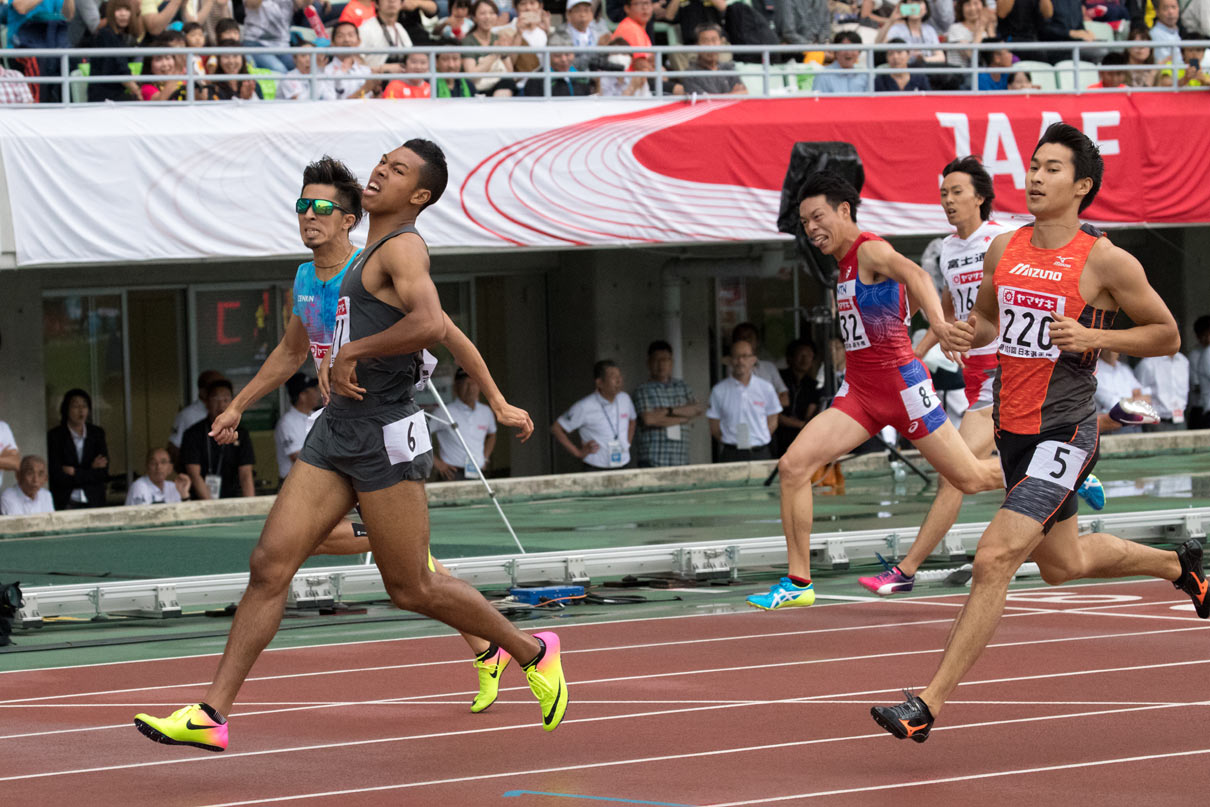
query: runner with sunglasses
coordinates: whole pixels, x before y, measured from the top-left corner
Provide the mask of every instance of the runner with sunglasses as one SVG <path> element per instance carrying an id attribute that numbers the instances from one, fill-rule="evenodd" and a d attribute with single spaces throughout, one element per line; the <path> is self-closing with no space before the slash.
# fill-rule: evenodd
<path id="1" fill-rule="evenodd" d="M 314 258 L 298 266 L 294 286 L 294 308 L 282 340 L 257 373 L 213 423 L 211 435 L 235 431 L 246 408 L 279 387 L 311 354 L 317 368 L 328 358 L 333 339 L 339 293 L 344 276 L 361 252 L 349 241 L 349 233 L 362 220 L 361 186 L 345 164 L 326 156 L 304 170 L 302 194 L 295 204 L 302 241 L 312 251 Z M 138 714 L 136 724 L 144 734 L 160 742 L 191 745 L 220 752 L 226 747 L 225 723 L 218 730 L 206 711 L 195 705 L 164 719 Z M 527 413 L 505 402 L 474 344 L 446 317 L 446 336 L 442 342 L 483 388 L 500 423 L 520 429 L 521 440 L 529 439 L 533 426 Z M 463 632 L 463 637 L 472 650 L 480 687 L 470 709 L 477 714 L 492 705 L 498 695 L 500 675 L 512 658 L 495 644 Z M 343 518 L 309 554 L 359 554 L 371 550 L 366 527 Z M 428 555 L 428 570 L 449 576 L 448 569 Z M 190 728 L 190 718 L 195 718 L 202 727 Z"/>

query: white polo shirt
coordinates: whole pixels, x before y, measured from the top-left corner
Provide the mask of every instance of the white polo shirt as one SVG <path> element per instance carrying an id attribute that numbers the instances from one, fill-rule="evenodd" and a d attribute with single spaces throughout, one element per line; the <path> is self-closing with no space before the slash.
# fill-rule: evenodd
<path id="1" fill-rule="evenodd" d="M 596 441 L 598 449 L 584 458 L 584 462 L 598 468 L 622 467 L 630 462 L 629 425 L 638 418 L 631 397 L 625 392 L 619 392 L 612 402 L 607 401 L 599 392 L 595 392 L 577 401 L 568 411 L 558 418 L 558 424 L 568 433 L 578 430 L 581 442 Z M 611 465 L 609 443 L 619 441 L 621 448 L 620 462 Z"/>
<path id="2" fill-rule="evenodd" d="M 179 411 L 173 422 L 173 429 L 169 441 L 173 445 L 180 448 L 185 431 L 200 421 L 208 415 L 206 405 L 198 399 Z"/>
<path id="3" fill-rule="evenodd" d="M 778 395 L 784 392 L 788 392 L 788 388 L 782 378 L 779 370 L 773 362 L 768 360 L 759 360 L 753 370 L 753 375 L 762 379 L 770 384 Z"/>
<path id="4" fill-rule="evenodd" d="M 283 479 L 287 476 L 294 463 L 288 455 L 301 451 L 308 431 L 310 416 L 303 413 L 291 405 L 279 420 L 275 430 L 276 457 L 279 470 L 279 476 Z"/>
<path id="5" fill-rule="evenodd" d="M 145 475 L 135 480 L 130 487 L 125 502 L 126 506 L 168 503 L 178 503 L 182 501 L 180 494 L 174 483 L 166 480 L 159 488 Z"/>
<path id="6" fill-rule="evenodd" d="M 40 488 L 33 499 L 26 496 L 19 486 L 14 485 L 0 494 L 0 515 L 24 515 L 54 512 L 54 508 L 52 496 L 46 488 Z"/>
<path id="7" fill-rule="evenodd" d="M 723 444 L 737 445 L 740 423 L 747 423 L 750 447 L 761 447 L 772 441 L 768 425 L 768 416 L 782 411 L 777 393 L 771 384 L 753 373 L 746 386 L 733 377 L 721 381 L 712 388 L 706 418 L 719 421 Z"/>
<path id="8" fill-rule="evenodd" d="M 1184 423 L 1184 412 L 1189 391 L 1189 363 L 1186 357 L 1179 352 L 1172 356 L 1158 357 L 1148 357 L 1141 360 L 1136 368 L 1136 375 L 1141 384 L 1145 387 L 1144 391 L 1152 395 L 1152 404 L 1159 416 L 1163 419 L 1179 423 Z"/>
<path id="9" fill-rule="evenodd" d="M 1118 363 L 1111 365 L 1102 358 L 1098 359 L 1096 374 L 1097 388 L 1094 396 L 1099 412 L 1108 412 L 1119 400 L 1132 398 L 1134 389 L 1141 389 L 1143 385 L 1139 381 L 1130 366 L 1123 358 L 1119 357 Z"/>
<path id="10" fill-rule="evenodd" d="M 485 444 L 488 436 L 497 432 L 497 422 L 489 406 L 476 401 L 473 409 L 458 398 L 447 407 L 458 428 L 459 432 L 471 450 L 480 468 L 486 467 Z M 442 461 L 456 468 L 464 468 L 471 472 L 466 451 L 450 426 L 438 420 L 431 420 L 433 434 L 438 437 L 438 453 Z"/>

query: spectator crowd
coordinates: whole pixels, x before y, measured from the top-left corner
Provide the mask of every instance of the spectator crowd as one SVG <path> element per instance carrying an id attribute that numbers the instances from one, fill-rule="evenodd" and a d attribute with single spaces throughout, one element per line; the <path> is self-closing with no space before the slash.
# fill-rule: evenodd
<path id="1" fill-rule="evenodd" d="M 10 48 L 159 48 L 246 47 L 253 55 L 157 55 L 135 60 L 106 55 L 71 61 L 80 74 L 112 80 L 86 83 L 88 101 L 174 101 L 188 97 L 186 82 L 166 76 L 197 74 L 193 97 L 199 100 L 405 98 L 534 95 L 560 95 L 652 95 L 656 78 L 635 74 L 655 69 L 656 55 L 642 51 L 609 55 L 585 52 L 584 48 L 611 45 L 642 49 L 657 44 L 802 46 L 803 53 L 775 53 L 773 59 L 815 62 L 822 69 L 802 84 L 819 93 L 969 89 L 972 50 L 941 50 L 940 43 L 1003 44 L 977 53 L 987 72 L 978 76 L 981 91 L 1035 87 L 1028 67 L 1071 59 L 1070 42 L 1125 37 L 1138 44 L 1124 51 L 1099 48 L 1083 52 L 1102 66 L 1096 87 L 1207 85 L 1201 49 L 1182 46 L 1184 40 L 1205 39 L 1210 28 L 1210 0 L 929 0 L 918 2 L 811 0 L 377 0 L 7 0 L 0 2 L 0 20 Z M 664 94 L 741 94 L 747 91 L 730 59 L 717 53 L 670 53 L 663 68 L 697 73 L 665 80 Z M 0 103 L 60 102 L 60 83 L 0 82 Z M 14 58 L 0 68 L 0 77 L 59 75 L 59 58 Z M 824 53 L 811 46 L 829 42 L 839 46 L 879 43 L 903 46 L 879 53 L 844 48 Z M 493 53 L 477 49 L 492 47 L 554 47 L 547 61 L 537 52 Z M 415 47 L 460 48 L 431 59 Z M 329 47 L 389 51 L 330 55 Z M 271 48 L 308 47 L 304 55 L 271 53 Z M 1053 43 L 1054 49 L 1019 49 L 1019 43 Z M 953 68 L 953 72 L 915 73 L 913 67 Z M 585 71 L 616 71 L 616 76 L 576 77 Z M 736 60 L 761 62 L 761 54 L 736 53 Z M 546 78 L 545 70 L 572 75 Z"/>

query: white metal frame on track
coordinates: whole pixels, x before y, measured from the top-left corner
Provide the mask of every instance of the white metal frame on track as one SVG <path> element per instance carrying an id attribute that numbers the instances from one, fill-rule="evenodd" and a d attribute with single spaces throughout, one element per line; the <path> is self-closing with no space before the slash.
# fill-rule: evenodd
<path id="1" fill-rule="evenodd" d="M 443 561 L 452 574 L 476 586 L 508 586 L 540 581 L 587 582 L 595 578 L 670 573 L 692 579 L 735 576 L 740 570 L 782 566 L 788 560 L 785 538 L 779 535 L 760 538 L 475 557 Z M 179 616 L 183 609 L 219 609 L 238 602 L 247 586 L 247 573 L 120 582 L 34 587 L 25 590 L 25 604 L 15 621 L 25 628 L 39 625 L 44 616 L 103 616 L 109 614 L 135 613 L 165 617 Z M 1107 531 L 1134 540 L 1180 542 L 1192 537 L 1204 539 L 1210 522 L 1210 507 L 1086 516 L 1079 519 L 1081 531 Z M 377 568 L 357 565 L 304 569 L 293 578 L 288 603 L 295 607 L 321 607 L 352 598 L 386 594 Z M 916 536 L 916 529 L 901 529 L 824 533 L 814 535 L 813 562 L 820 568 L 845 569 L 851 560 L 872 561 L 877 552 L 897 556 L 907 551 Z M 956 524 L 937 551 L 946 556 L 964 556 L 974 548 L 988 523 Z"/>

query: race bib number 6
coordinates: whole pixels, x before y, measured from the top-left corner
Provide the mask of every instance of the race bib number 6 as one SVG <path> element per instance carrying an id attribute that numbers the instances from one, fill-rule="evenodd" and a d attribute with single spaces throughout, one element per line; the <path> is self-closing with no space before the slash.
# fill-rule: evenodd
<path id="1" fill-rule="evenodd" d="M 855 300 L 856 281 L 848 281 L 837 284 L 837 304 L 840 333 L 846 351 L 852 351 L 867 348 L 870 344 Z"/>
<path id="2" fill-rule="evenodd" d="M 1064 315 L 1065 297 L 1008 287 L 1001 287 L 998 292 L 1000 327 L 999 351 L 1005 355 L 1023 358 L 1056 360 L 1061 351 L 1050 340 L 1049 326 L 1055 321 L 1055 314 Z"/>
<path id="3" fill-rule="evenodd" d="M 410 416 L 386 425 L 382 427 L 384 445 L 391 464 L 409 462 L 418 456 L 431 450 L 431 440 L 423 410 Z"/>

